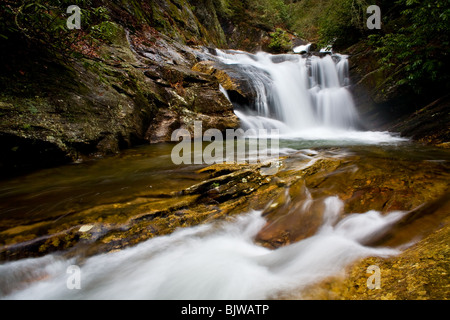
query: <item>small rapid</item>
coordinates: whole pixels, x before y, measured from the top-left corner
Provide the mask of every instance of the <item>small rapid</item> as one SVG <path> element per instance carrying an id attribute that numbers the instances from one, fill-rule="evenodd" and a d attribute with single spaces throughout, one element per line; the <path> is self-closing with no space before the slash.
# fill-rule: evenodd
<path id="1" fill-rule="evenodd" d="M 194 300 L 227 299 L 250 300 L 273 299 L 293 295 L 301 298 L 304 290 L 328 277 L 341 274 L 349 264 L 365 257 L 386 257 L 398 254 L 403 248 L 369 246 L 370 240 L 378 238 L 408 213 L 404 211 L 381 212 L 372 210 L 363 213 L 345 212 L 343 199 L 328 193 L 326 197 L 313 200 L 321 203 L 321 212 L 313 212 L 316 219 L 322 219 L 320 227 L 314 234 L 297 242 L 271 250 L 258 241 L 258 236 L 270 222 L 264 217 L 265 210 L 245 212 L 233 217 L 193 227 L 179 229 L 169 235 L 157 237 L 117 251 L 87 257 L 80 255 L 67 257 L 65 252 L 58 252 L 38 258 L 29 258 L 0 264 L 0 299 L 141 299 Z M 298 166 L 297 171 L 306 169 L 321 159 L 312 157 L 319 152 L 313 148 L 340 147 L 334 152 L 343 157 L 348 146 L 357 155 L 359 146 L 375 149 L 384 144 L 395 145 L 406 140 L 386 132 L 360 131 L 360 120 L 349 90 L 348 60 L 346 56 L 333 54 L 322 57 L 293 55 L 250 54 L 246 52 L 217 50 L 215 57 L 225 64 L 234 65 L 249 82 L 256 93 L 253 105 L 238 106 L 235 110 L 243 129 L 278 129 L 280 134 L 279 155 L 292 155 L 311 160 Z M 148 154 L 143 151 L 110 162 L 106 159 L 98 166 L 70 168 L 63 172 L 59 186 L 54 179 L 42 182 L 53 184 L 50 192 L 45 185 L 35 187 L 37 192 L 30 201 L 27 196 L 31 191 L 26 182 L 16 181 L 18 192 L 7 186 L 4 197 L 10 204 L 3 209 L 17 220 L 48 214 L 47 220 L 57 222 L 75 207 L 87 208 L 117 201 L 127 201 L 139 194 L 149 197 L 143 190 L 155 189 L 152 198 L 160 194 L 157 189 L 178 190 L 199 182 L 198 168 L 190 167 L 176 169 L 169 161 L 170 150 Z M 80 289 L 69 289 L 72 266 L 79 268 Z M 300 205 L 281 213 L 297 217 Z M 305 151 L 312 158 L 298 156 L 299 149 Z M 371 161 L 388 158 L 396 161 L 393 156 L 373 157 Z M 305 204 L 301 210 L 307 210 L 310 199 L 306 196 Z M 220 87 L 223 94 L 230 100 L 227 90 Z M 24 209 L 16 208 L 16 203 L 20 200 Z M 410 158 L 411 153 L 408 148 L 406 158 Z M 433 155 L 419 155 L 427 159 Z M 257 160 L 258 155 L 249 154 Z"/>
<path id="2" fill-rule="evenodd" d="M 262 299 L 275 298 L 292 290 L 301 294 L 302 289 L 328 276 L 338 274 L 347 265 L 357 259 L 369 256 L 390 256 L 400 252 L 394 248 L 373 248 L 362 245 L 404 216 L 405 212 L 396 211 L 385 215 L 375 211 L 343 216 L 343 202 L 337 197 L 324 198 L 323 225 L 314 236 L 276 250 L 270 250 L 255 243 L 254 238 L 266 223 L 261 211 L 253 211 L 239 216 L 228 222 L 218 222 L 179 230 L 170 235 L 156 238 L 119 252 L 99 255 L 83 260 L 67 259 L 54 255 L 8 263 L 0 266 L 0 293 L 2 299 L 165 299 L 169 300 Z M 71 265 L 80 265 L 80 290 L 69 290 L 67 286 L 70 276 L 67 271 Z"/>

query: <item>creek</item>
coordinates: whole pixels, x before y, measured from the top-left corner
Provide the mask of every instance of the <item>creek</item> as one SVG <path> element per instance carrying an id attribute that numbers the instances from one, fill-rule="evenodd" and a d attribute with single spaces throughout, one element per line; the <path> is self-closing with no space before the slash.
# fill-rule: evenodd
<path id="1" fill-rule="evenodd" d="M 448 191 L 449 171 L 449 151 L 420 145 L 387 132 L 364 131 L 349 90 L 347 57 L 340 55 L 304 58 L 299 55 L 274 56 L 264 53 L 254 55 L 242 52 L 217 50 L 217 55 L 212 57 L 241 71 L 256 92 L 257 98 L 252 105 L 234 105 L 244 129 L 279 129 L 281 168 L 271 178 L 276 196 L 259 198 L 258 189 L 242 197 L 256 197 L 258 205 L 222 218 L 207 219 L 196 225 L 175 227 L 171 233 L 150 235 L 142 241 L 104 252 L 86 253 L 101 242 L 106 244 L 105 235 L 113 227 L 120 231 L 132 219 L 154 209 L 158 204 L 163 220 L 167 203 L 186 196 L 181 191 L 210 179 L 204 165 L 175 165 L 171 159 L 172 144 L 147 145 L 125 151 L 117 156 L 43 170 L 0 182 L 0 249 L 2 260 L 0 267 L 0 299 L 275 299 L 296 291 L 301 298 L 302 290 L 327 277 L 342 273 L 346 266 L 365 257 L 387 257 L 397 255 L 420 239 L 425 229 L 433 230 L 444 216 L 438 209 L 430 210 L 425 224 L 419 222 L 420 227 L 408 225 L 386 241 L 381 239 L 417 209 L 441 198 Z M 80 267 L 80 289 L 69 289 L 67 269 L 74 264 Z M 67 248 L 61 248 L 59 239 L 70 232 L 79 234 Z M 190 208 L 188 203 L 173 210 L 178 216 Z M 221 205 L 207 203 L 204 210 Z M 52 239 L 53 250 L 48 250 L 48 239 Z M 83 243 L 83 234 L 88 235 Z"/>

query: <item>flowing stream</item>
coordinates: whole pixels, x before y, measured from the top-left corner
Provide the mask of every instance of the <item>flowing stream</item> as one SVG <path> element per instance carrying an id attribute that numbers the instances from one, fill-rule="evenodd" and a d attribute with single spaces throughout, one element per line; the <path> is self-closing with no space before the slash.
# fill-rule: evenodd
<path id="1" fill-rule="evenodd" d="M 393 210 L 383 214 L 379 211 L 369 210 L 364 213 L 345 212 L 343 200 L 336 196 L 327 196 L 319 199 L 321 226 L 311 237 L 274 249 L 261 246 L 254 239 L 267 223 L 262 211 L 245 212 L 227 221 L 218 221 L 189 228 L 182 228 L 169 235 L 157 237 L 120 251 L 91 256 L 87 258 L 69 257 L 56 253 L 37 258 L 29 258 L 0 264 L 0 298 L 7 299 L 265 299 L 276 298 L 286 292 L 302 289 L 329 276 L 341 273 L 344 267 L 358 259 L 370 256 L 390 256 L 398 254 L 405 247 L 373 247 L 366 245 L 409 213 L 405 211 Z M 365 132 L 358 129 L 360 120 L 347 87 L 349 83 L 347 57 L 340 55 L 304 58 L 298 55 L 273 56 L 265 53 L 251 54 L 218 50 L 217 59 L 226 64 L 235 64 L 249 80 L 258 95 L 253 106 L 236 106 L 236 113 L 242 121 L 243 128 L 278 128 L 282 136 L 281 147 L 295 158 L 298 151 L 315 155 L 320 150 L 336 149 L 337 157 L 344 157 L 350 153 L 358 155 L 375 162 L 382 157 L 394 163 L 409 160 L 418 164 L 427 161 L 448 163 L 448 153 L 424 150 L 403 139 L 384 132 Z M 61 224 L 74 211 L 112 202 L 123 202 L 144 190 L 156 190 L 179 189 L 200 182 L 204 177 L 195 173 L 200 166 L 175 166 L 170 163 L 170 145 L 148 146 L 128 151 L 119 156 L 89 163 L 44 170 L 22 177 L 0 182 L 1 235 L 4 239 L 13 227 L 22 228 L 48 220 Z M 80 289 L 68 290 L 69 268 L 72 264 L 80 267 Z M 313 201 L 306 193 L 301 206 L 294 206 L 296 211 L 309 209 Z"/>
<path id="2" fill-rule="evenodd" d="M 76 299 L 253 299 L 267 299 L 279 291 L 293 289 L 310 284 L 319 279 L 339 272 L 343 266 L 355 259 L 371 255 L 380 256 L 392 255 L 399 251 L 392 249 L 365 247 L 359 243 L 398 219 L 404 214 L 398 211 L 382 217 L 378 212 L 350 215 L 335 225 L 342 207 L 341 201 L 333 196 L 325 200 L 324 224 L 316 235 L 304 241 L 273 251 L 257 245 L 252 240 L 265 223 L 260 212 L 252 212 L 239 217 L 232 223 L 207 225 L 181 230 L 169 236 L 155 239 L 121 252 L 97 256 L 90 259 L 83 265 L 82 274 L 83 290 L 68 290 L 66 284 L 67 278 L 66 269 L 77 261 L 68 261 L 49 256 L 35 260 L 20 261 L 0 267 L 0 271 L 12 281 L 15 277 L 22 278 L 24 274 L 43 277 L 47 279 L 7 297 L 14 299 L 28 299 L 32 298 L 53 299 L 65 298 Z"/>

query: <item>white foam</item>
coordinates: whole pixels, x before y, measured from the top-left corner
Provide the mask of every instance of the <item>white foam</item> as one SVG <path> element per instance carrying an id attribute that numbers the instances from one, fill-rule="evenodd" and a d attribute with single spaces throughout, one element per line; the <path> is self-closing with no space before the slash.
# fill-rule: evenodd
<path id="1" fill-rule="evenodd" d="M 310 50 L 311 44 L 306 44 L 308 45 L 301 45 L 294 48 L 293 51 L 295 53 L 300 53 L 304 52 L 308 53 Z"/>
<path id="2" fill-rule="evenodd" d="M 34 282 L 28 282 L 27 286 L 3 297 L 5 299 L 183 299 L 268 299 L 283 291 L 294 289 L 301 293 L 301 288 L 331 275 L 340 273 L 344 267 L 357 259 L 368 256 L 386 256 L 397 254 L 398 250 L 387 248 L 372 248 L 364 246 L 359 242 L 374 236 L 388 226 L 402 217 L 405 213 L 395 212 L 385 215 L 371 211 L 364 214 L 352 214 L 339 221 L 343 208 L 343 202 L 335 196 L 325 199 L 324 224 L 317 234 L 305 240 L 273 251 L 260 246 L 253 242 L 254 237 L 266 223 L 260 212 L 253 212 L 236 218 L 233 222 L 205 225 L 180 230 L 169 236 L 156 238 L 120 252 L 100 255 L 87 259 L 81 267 L 81 290 L 68 290 L 66 286 L 67 277 L 66 270 L 73 260 L 67 261 L 50 256 L 38 259 L 30 259 L 1 266 L 2 273 L 0 277 L 11 277 L 11 270 L 15 270 L 16 277 L 10 280 L 9 285 L 19 280 L 25 270 L 41 270 L 39 274 L 41 279 Z"/>
<path id="3" fill-rule="evenodd" d="M 357 144 L 366 144 L 370 145 L 375 144 L 394 144 L 407 141 L 409 139 L 398 136 L 386 131 L 368 131 L 344 130 L 335 128 L 319 127 L 303 130 L 291 131 L 290 133 L 280 134 L 280 139 L 288 139 L 314 141 L 332 141 L 339 142 L 343 145 L 354 143 Z"/>
<path id="4" fill-rule="evenodd" d="M 322 58 L 313 56 L 306 59 L 296 55 L 282 55 L 276 56 L 261 52 L 254 55 L 240 51 L 218 51 L 218 55 L 222 62 L 227 64 L 238 65 L 241 73 L 247 77 L 249 82 L 255 90 L 256 94 L 255 110 L 251 112 L 247 110 L 235 110 L 236 115 L 240 118 L 243 129 L 279 129 L 280 138 L 291 139 L 341 141 L 345 144 L 351 143 L 364 144 L 396 143 L 408 140 L 396 136 L 388 132 L 361 131 L 356 129 L 360 120 L 351 95 L 347 88 L 349 84 L 348 57 L 340 54 L 328 55 Z"/>

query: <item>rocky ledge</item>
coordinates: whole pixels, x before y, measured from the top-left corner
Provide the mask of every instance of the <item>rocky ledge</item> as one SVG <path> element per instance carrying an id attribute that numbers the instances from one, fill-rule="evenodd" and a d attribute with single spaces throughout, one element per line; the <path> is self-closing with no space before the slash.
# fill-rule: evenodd
<path id="1" fill-rule="evenodd" d="M 374 54 L 373 49 L 366 41 L 362 41 L 347 49 L 345 53 L 349 55 L 351 84 L 350 89 L 355 99 L 355 103 L 367 129 L 374 130 L 384 130 L 392 132 L 397 132 L 404 136 L 424 144 L 433 145 L 448 148 L 450 140 L 450 133 L 448 124 L 450 120 L 450 107 L 449 96 L 446 91 L 434 97 L 413 92 L 410 88 L 395 81 L 394 75 L 389 74 L 384 70 Z"/>
<path id="2" fill-rule="evenodd" d="M 0 170 L 3 175 L 14 174 L 24 170 L 56 165 L 88 158 L 114 154 L 121 150 L 138 144 L 170 141 L 171 131 L 178 128 L 191 129 L 195 120 L 203 120 L 203 129 L 215 128 L 221 130 L 239 127 L 239 122 L 233 111 L 233 107 L 219 89 L 219 83 L 215 77 L 192 70 L 193 66 L 204 58 L 202 48 L 195 49 L 179 43 L 149 27 L 131 34 L 117 24 L 113 42 L 101 44 L 92 58 L 85 58 L 64 64 L 42 58 L 39 64 L 17 57 L 21 64 L 20 73 L 11 75 L 9 85 L 0 96 L 0 141 L 2 148 L 0 159 Z"/>

